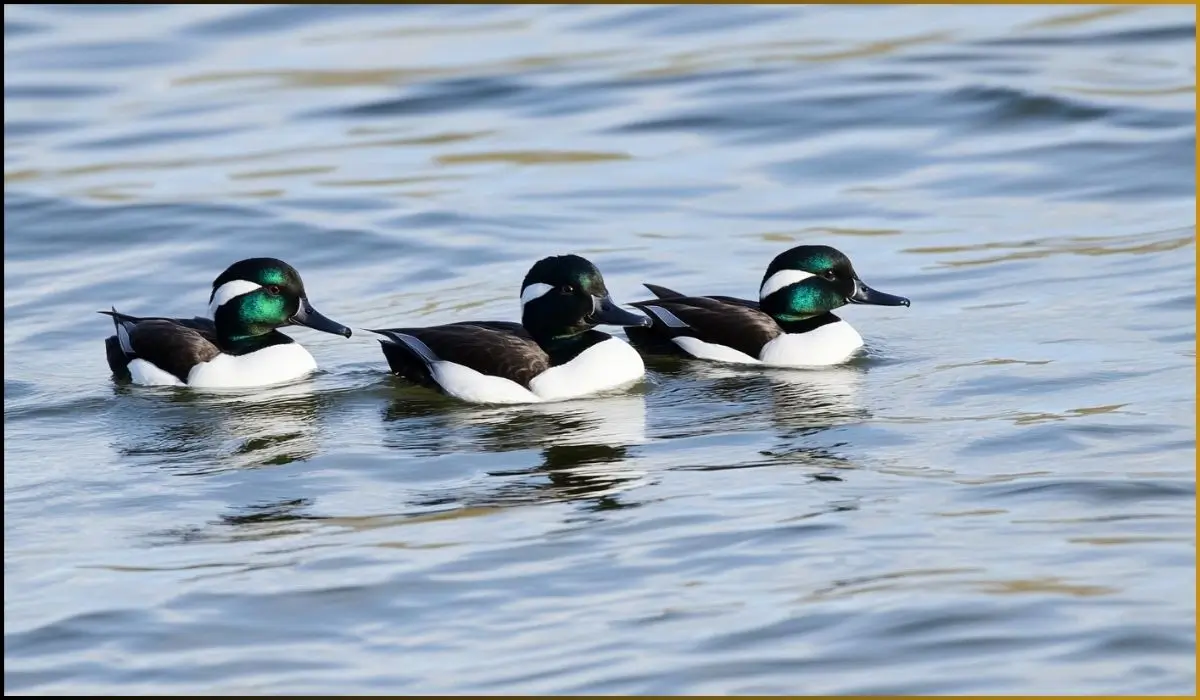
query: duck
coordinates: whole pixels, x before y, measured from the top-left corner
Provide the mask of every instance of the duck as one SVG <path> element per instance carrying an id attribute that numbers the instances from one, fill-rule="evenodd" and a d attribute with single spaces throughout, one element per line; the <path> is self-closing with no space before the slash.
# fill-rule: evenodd
<path id="1" fill-rule="evenodd" d="M 277 328 L 299 324 L 322 332 L 351 337 L 351 329 L 320 314 L 310 303 L 300 274 L 290 265 L 276 258 L 248 258 L 232 264 L 212 282 L 208 318 L 135 317 L 115 310 L 98 312 L 112 317 L 116 333 L 106 339 L 106 357 L 114 377 L 144 386 L 181 386 L 195 388 L 245 388 L 288 382 L 302 377 L 317 369 L 316 361 L 307 350 Z"/>
<path id="2" fill-rule="evenodd" d="M 468 403 L 491 404 L 537 403 L 572 399 L 631 385 L 644 377 L 645 369 L 641 355 L 625 340 L 594 329 L 597 325 L 626 326 L 650 325 L 649 317 L 622 309 L 614 302 L 596 265 L 577 254 L 550 256 L 537 261 L 527 272 L 520 289 L 521 321 L 464 321 L 429 327 L 363 329 L 382 336 L 379 341 L 392 374 Z"/>
<path id="3" fill-rule="evenodd" d="M 627 328 L 626 334 L 633 346 L 644 352 L 672 354 L 713 362 L 781 367 L 815 367 L 835 365 L 847 361 L 863 347 L 863 338 L 852 326 L 831 312 L 847 304 L 910 307 L 910 299 L 874 290 L 860 279 L 848 257 L 838 249 L 825 245 L 800 245 L 780 253 L 769 264 L 760 284 L 758 301 L 718 295 L 690 296 L 659 285 L 643 284 L 657 298 L 630 303 L 653 320 L 651 325 Z"/>

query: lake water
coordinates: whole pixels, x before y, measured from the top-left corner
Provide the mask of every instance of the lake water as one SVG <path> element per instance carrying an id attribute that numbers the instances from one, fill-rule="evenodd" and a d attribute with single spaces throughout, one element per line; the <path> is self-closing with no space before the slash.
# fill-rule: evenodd
<path id="1" fill-rule="evenodd" d="M 1192 693 L 1195 688 L 1195 11 L 1193 7 L 707 6 L 45 6 L 5 6 L 5 558 L 5 688 L 7 693 Z M 645 384 L 613 397 L 523 408 L 466 407 L 388 377 L 377 342 L 292 329 L 322 365 L 311 381 L 243 396 L 117 386 L 105 365 L 106 309 L 177 316 L 204 313 L 212 279 L 230 262 L 257 254 L 281 257 L 299 268 L 316 307 L 355 328 L 517 318 L 520 278 L 538 257 L 572 250 L 597 262 L 618 302 L 647 298 L 643 280 L 693 292 L 753 296 L 769 259 L 799 241 L 838 246 L 872 287 L 912 298 L 912 308 L 853 307 L 842 314 L 867 338 L 867 356 L 846 366 L 811 372 L 757 372 L 654 359 Z"/>

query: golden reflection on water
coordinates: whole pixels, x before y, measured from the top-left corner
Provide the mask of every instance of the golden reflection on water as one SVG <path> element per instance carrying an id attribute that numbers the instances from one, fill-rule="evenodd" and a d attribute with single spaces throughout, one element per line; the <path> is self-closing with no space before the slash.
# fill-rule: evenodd
<path id="1" fill-rule="evenodd" d="M 1080 26 L 1102 19 L 1106 19 L 1126 14 L 1136 11 L 1137 7 L 1108 7 L 1079 11 L 1070 11 L 1060 16 L 1037 20 L 1022 25 L 1021 29 L 1032 30 Z"/>
<path id="2" fill-rule="evenodd" d="M 939 260 L 937 264 L 947 267 L 970 267 L 1018 260 L 1039 259 L 1059 255 L 1099 256 L 1159 253 L 1183 248 L 1195 244 L 1195 231 L 1189 228 L 1132 235 L 1097 236 L 1085 236 L 1037 239 L 1016 242 L 1006 241 L 993 241 L 981 243 L 907 248 L 901 252 L 925 255 L 940 255 L 977 252 L 988 250 L 1009 250 L 1014 251 L 998 255 L 962 260 Z M 1164 235 L 1185 231 L 1184 235 Z M 1145 241 L 1155 236 L 1160 240 Z"/>
<path id="3" fill-rule="evenodd" d="M 889 591 L 926 590 L 933 588 L 948 592 L 959 590 L 970 590 L 993 595 L 1060 595 L 1074 597 L 1096 597 L 1119 593 L 1121 589 L 1104 585 L 1073 583 L 1058 577 L 1049 577 L 1026 579 L 983 579 L 973 578 L 965 575 L 982 573 L 982 569 L 970 567 L 961 568 L 911 569 L 834 583 L 831 587 L 815 591 L 801 598 L 802 602 L 809 602 L 852 597 Z"/>
<path id="4" fill-rule="evenodd" d="M 434 158 L 437 162 L 444 165 L 500 162 L 517 165 L 532 165 L 586 163 L 631 159 L 628 153 L 583 151 L 528 151 L 488 152 L 462 153 L 441 155 Z"/>

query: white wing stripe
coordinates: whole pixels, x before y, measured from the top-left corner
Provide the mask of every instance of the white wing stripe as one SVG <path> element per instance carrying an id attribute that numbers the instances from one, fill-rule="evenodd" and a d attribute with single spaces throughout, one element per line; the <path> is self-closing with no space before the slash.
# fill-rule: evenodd
<path id="1" fill-rule="evenodd" d="M 117 334 L 120 346 L 123 352 L 130 356 L 136 354 L 132 348 L 131 341 L 129 334 L 129 330 L 125 322 L 117 322 Z"/>
<path id="2" fill-rule="evenodd" d="M 388 332 L 387 336 L 405 345 L 415 352 L 428 364 L 432 364 L 440 361 L 436 354 L 425 344 L 417 338 L 411 335 L 393 332 Z"/>
<path id="3" fill-rule="evenodd" d="M 646 310 L 651 312 L 655 316 L 663 323 L 669 327 L 678 328 L 689 328 L 688 324 L 683 321 L 671 312 L 664 308 L 657 306 L 645 306 Z"/>

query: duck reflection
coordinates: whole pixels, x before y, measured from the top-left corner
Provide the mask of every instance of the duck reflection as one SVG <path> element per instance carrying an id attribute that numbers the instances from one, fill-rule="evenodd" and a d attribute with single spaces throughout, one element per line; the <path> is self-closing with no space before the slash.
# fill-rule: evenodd
<path id="1" fill-rule="evenodd" d="M 124 455 L 154 462 L 185 474 L 202 473 L 227 469 L 279 465 L 312 458 L 317 452 L 317 417 L 323 401 L 314 391 L 311 382 L 300 382 L 253 392 L 196 392 L 167 389 L 150 392 L 119 386 L 114 391 L 130 394 L 132 400 L 118 401 L 111 414 L 114 449 Z M 146 402 L 154 403 L 149 411 Z"/>
<path id="2" fill-rule="evenodd" d="M 668 416 L 668 420 L 660 422 L 658 438 L 687 438 L 724 432 L 733 433 L 760 432 L 775 435 L 774 446 L 739 458 L 735 463 L 698 466 L 692 468 L 721 469 L 763 466 L 782 462 L 799 463 L 819 469 L 844 469 L 853 466 L 827 446 L 814 445 L 812 438 L 833 428 L 860 422 L 871 417 L 864 397 L 867 368 L 861 364 L 810 369 L 770 368 L 729 365 L 658 357 L 648 368 L 663 379 L 662 401 L 666 406 L 655 405 L 656 415 Z"/>
<path id="3" fill-rule="evenodd" d="M 865 408 L 864 393 L 866 367 L 858 365 L 805 369 L 747 367 L 671 359 L 654 365 L 656 373 L 662 376 L 664 384 L 673 385 L 672 393 L 680 394 L 689 401 L 711 401 L 716 399 L 734 406 L 744 406 L 784 429 L 827 428 L 868 418 L 871 413 Z"/>
<path id="4" fill-rule="evenodd" d="M 540 451 L 540 462 L 528 469 L 488 472 L 492 476 L 507 478 L 497 486 L 490 483 L 483 493 L 461 492 L 417 498 L 413 505 L 432 506 L 450 502 L 473 507 L 565 500 L 591 500 L 596 508 L 611 508 L 626 505 L 617 496 L 633 487 L 646 475 L 633 467 L 635 447 L 646 442 L 646 403 L 644 395 L 634 393 L 564 402 L 498 407 L 479 407 L 426 399 L 399 398 L 385 410 L 384 421 L 390 426 L 384 443 L 394 449 L 425 455 L 441 455 L 459 452 L 507 452 L 533 449 Z"/>

